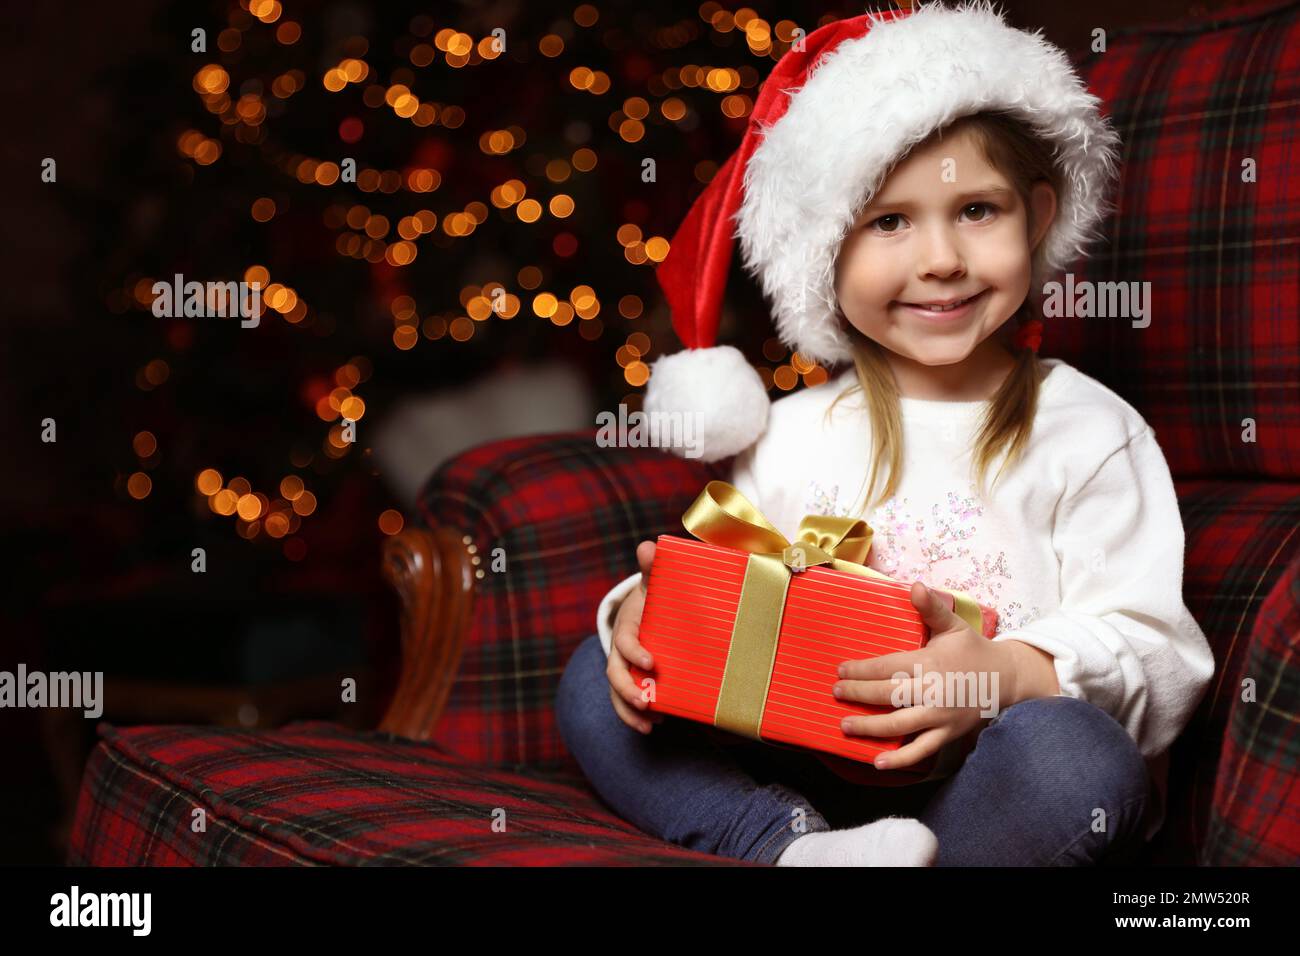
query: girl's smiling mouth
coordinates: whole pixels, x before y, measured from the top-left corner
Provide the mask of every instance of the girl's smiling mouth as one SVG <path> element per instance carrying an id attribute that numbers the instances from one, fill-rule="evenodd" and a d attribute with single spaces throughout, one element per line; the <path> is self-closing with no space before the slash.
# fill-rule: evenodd
<path id="1" fill-rule="evenodd" d="M 967 314 L 975 304 L 979 302 L 988 290 L 986 289 L 974 295 L 961 299 L 954 299 L 948 304 L 939 309 L 934 302 L 921 304 L 917 304 L 901 301 L 897 303 L 922 318 L 941 321 L 946 321 L 961 317 Z"/>

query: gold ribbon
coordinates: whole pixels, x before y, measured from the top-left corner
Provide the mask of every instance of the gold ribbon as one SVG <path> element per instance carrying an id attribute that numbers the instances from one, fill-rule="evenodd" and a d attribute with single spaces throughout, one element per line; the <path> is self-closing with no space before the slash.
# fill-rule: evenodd
<path id="1" fill-rule="evenodd" d="M 807 515 L 801 520 L 793 543 L 786 539 L 747 498 L 728 482 L 711 480 L 681 518 L 687 531 L 704 542 L 750 553 L 714 716 L 714 726 L 756 740 L 762 739 L 759 733 L 773 669 L 783 611 L 791 575 L 817 565 L 898 584 L 896 580 L 866 566 L 874 531 L 861 519 L 837 516 Z M 982 615 L 977 601 L 965 594 L 953 591 L 954 611 L 978 633 L 982 633 Z"/>

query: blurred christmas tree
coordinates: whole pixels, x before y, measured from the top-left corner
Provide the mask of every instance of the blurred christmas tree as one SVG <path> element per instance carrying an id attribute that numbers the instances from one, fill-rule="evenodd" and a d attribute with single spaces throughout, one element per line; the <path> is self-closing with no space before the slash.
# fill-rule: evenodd
<path id="1" fill-rule="evenodd" d="M 604 404 L 636 406 L 653 358 L 679 348 L 652 274 L 687 206 L 735 146 L 763 77 L 800 34 L 855 10 L 799 6 L 800 22 L 747 7 L 659 5 L 652 10 L 584 4 L 558 13 L 512 2 L 429 9 L 426 4 L 340 2 L 283 6 L 275 0 L 243 0 L 198 15 L 178 4 L 157 24 L 167 52 L 139 58 L 124 76 L 107 77 L 135 118 L 117 140 L 108 194 L 73 200 L 93 204 L 98 226 L 82 274 L 97 277 L 97 308 L 109 312 L 103 374 L 94 388 L 119 501 L 141 508 L 134 532 L 142 557 L 187 554 L 194 543 L 257 541 L 266 558 L 302 560 L 314 545 L 308 529 L 328 514 L 344 524 L 331 537 L 342 553 L 371 556 L 363 535 L 380 533 L 366 434 L 378 411 L 403 393 L 473 380 L 506 363 L 563 355 L 585 370 Z M 254 328 L 236 318 L 155 318 L 152 285 L 179 273 L 187 280 L 260 282 L 266 310 Z M 761 320 L 723 328 L 779 390 L 818 380 L 820 372 L 785 352 Z M 728 293 L 729 315 L 766 316 L 758 291 L 737 269 Z M 401 519 L 390 513 L 379 523 L 391 534 Z M 348 480 L 367 489 L 344 495 Z"/>

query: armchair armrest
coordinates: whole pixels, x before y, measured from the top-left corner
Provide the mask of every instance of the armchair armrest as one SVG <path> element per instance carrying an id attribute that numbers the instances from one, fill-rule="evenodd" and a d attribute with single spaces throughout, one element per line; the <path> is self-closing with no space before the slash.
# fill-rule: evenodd
<path id="1" fill-rule="evenodd" d="M 467 536 L 458 536 L 453 529 L 407 528 L 386 542 L 383 552 L 383 574 L 399 595 L 402 606 L 401 635 L 401 666 L 396 689 L 378 729 L 415 740 L 428 740 L 443 710 L 458 666 L 473 604 L 475 574 L 483 575 L 475 566 L 480 562 Z"/>
<path id="2" fill-rule="evenodd" d="M 1243 700 L 1243 687 L 1236 686 L 1218 769 L 1207 837 L 1202 850 L 1200 865 L 1217 866 L 1263 865 L 1270 866 L 1294 866 L 1300 858 L 1300 830 L 1294 809 L 1294 795 L 1300 787 L 1300 744 L 1293 729 L 1300 718 L 1300 671 L 1295 662 L 1300 654 L 1300 557 L 1296 557 L 1277 580 L 1260 609 L 1253 627 L 1242 678 L 1254 679 L 1254 700 Z"/>
<path id="3" fill-rule="evenodd" d="M 595 429 L 499 440 L 469 450 L 446 462 L 429 480 L 418 501 L 420 527 L 410 527 L 387 543 L 384 569 L 403 600 L 403 656 L 400 683 L 380 728 L 436 744 L 487 765 L 575 770 L 555 726 L 552 703 L 559 679 L 576 645 L 595 632 L 595 614 L 601 598 L 619 580 L 636 570 L 635 547 L 640 541 L 679 529 L 681 515 L 709 479 L 725 476 L 724 464 L 682 459 L 653 448 L 600 448 Z"/>

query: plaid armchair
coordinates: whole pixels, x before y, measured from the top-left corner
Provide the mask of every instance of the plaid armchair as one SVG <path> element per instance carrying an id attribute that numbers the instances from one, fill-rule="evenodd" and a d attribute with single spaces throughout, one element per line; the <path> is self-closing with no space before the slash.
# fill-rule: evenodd
<path id="1" fill-rule="evenodd" d="M 648 450 L 596 448 L 593 431 L 501 441 L 470 450 L 440 468 L 421 494 L 421 522 L 388 543 L 385 568 L 404 599 L 402 678 L 384 722 L 371 734 L 313 720 L 262 733 L 180 725 L 119 728 L 105 724 L 86 770 L 68 860 L 88 864 L 738 864 L 671 846 L 637 832 L 602 806 L 560 741 L 551 706 L 559 676 L 576 645 L 593 631 L 596 603 L 614 582 L 635 570 L 636 543 L 680 528 L 680 515 L 706 481 L 727 471 Z M 1077 59 L 1086 82 L 1106 103 L 1126 148 L 1119 211 L 1109 225 L 1107 243 L 1075 271 L 1076 280 L 1151 282 L 1152 322 L 1140 330 L 1125 319 L 1055 318 L 1045 332 L 1045 353 L 1057 355 L 1121 393 L 1152 423 L 1175 478 L 1187 536 L 1185 597 L 1215 650 L 1217 673 L 1191 724 L 1171 753 L 1169 819 L 1143 857 L 1146 863 L 1295 864 L 1300 858 L 1299 768 L 1300 671 L 1293 665 L 1300 637 L 1300 158 L 1294 105 L 1300 98 L 1300 4 L 1291 2 L 1199 24 L 1110 34 L 1108 52 Z M 207 829 L 194 832 L 199 808 Z"/>

